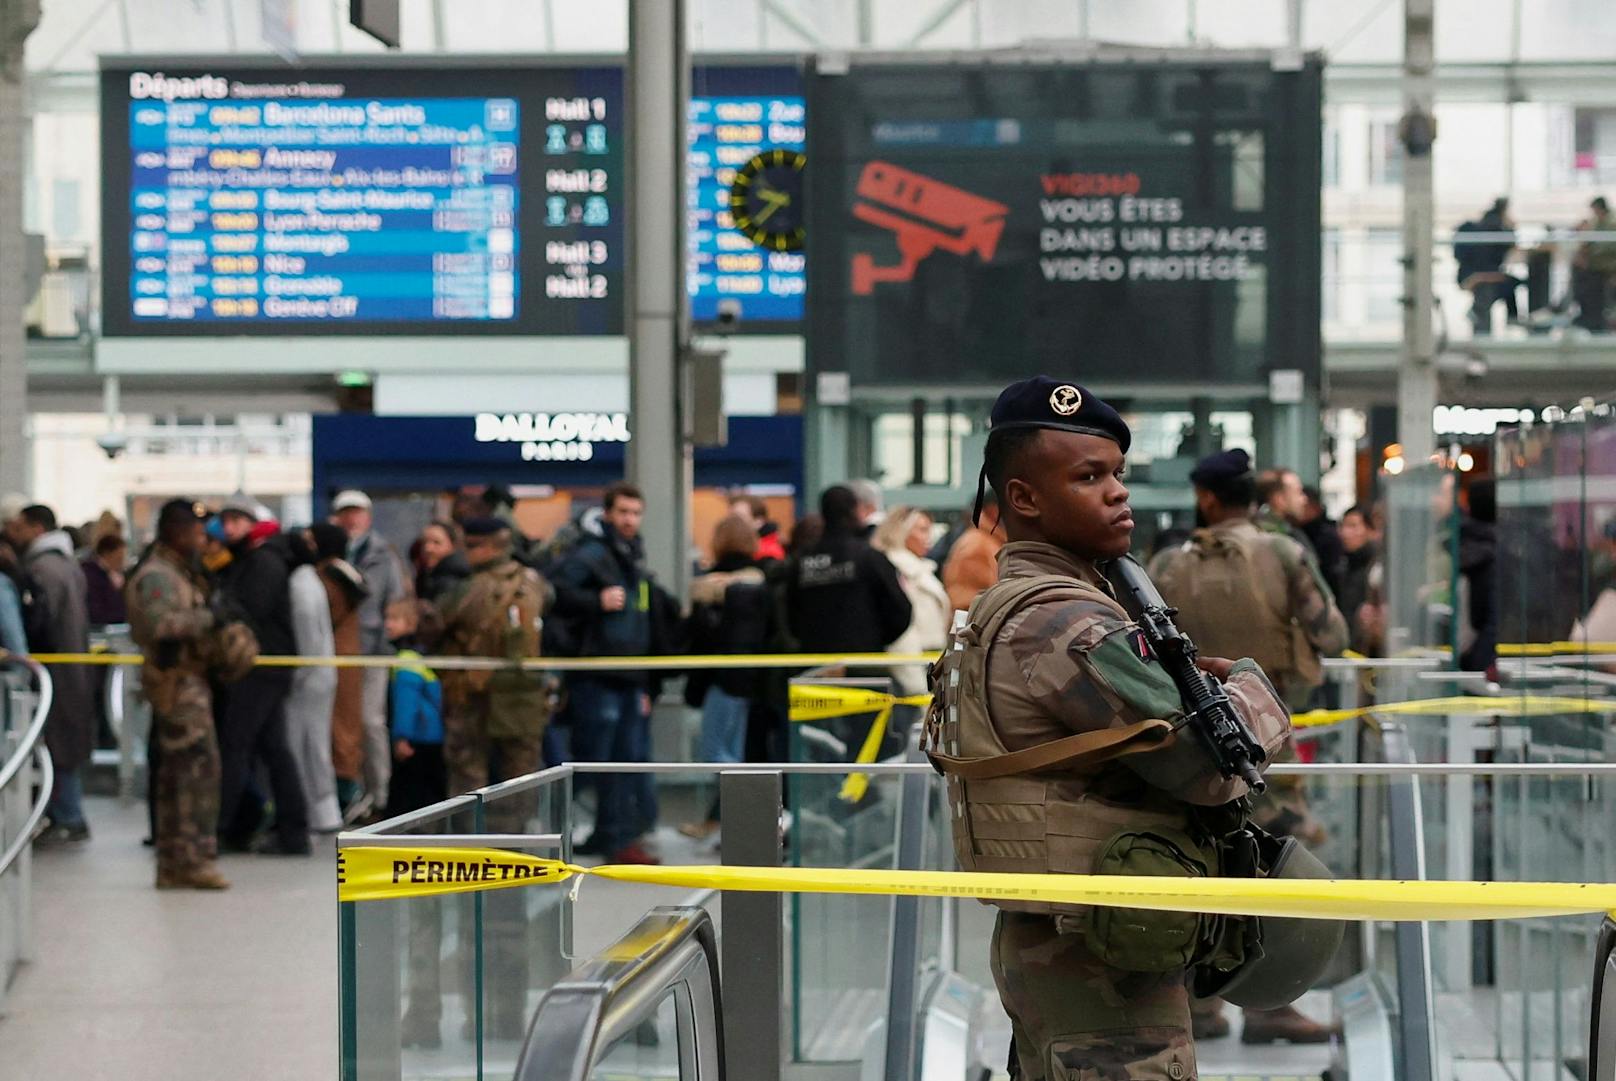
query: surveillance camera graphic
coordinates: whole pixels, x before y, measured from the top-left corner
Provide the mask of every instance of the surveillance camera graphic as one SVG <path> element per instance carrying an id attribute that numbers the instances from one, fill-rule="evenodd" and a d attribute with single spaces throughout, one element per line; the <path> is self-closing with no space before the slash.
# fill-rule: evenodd
<path id="1" fill-rule="evenodd" d="M 1009 207 L 887 162 L 873 161 L 864 166 L 857 187 L 854 217 L 894 233 L 902 260 L 896 265 L 878 266 L 869 253 L 855 253 L 852 263 L 852 290 L 855 295 L 870 295 L 878 282 L 911 282 L 920 261 L 939 249 L 963 256 L 974 251 L 986 263 L 994 257 Z"/>

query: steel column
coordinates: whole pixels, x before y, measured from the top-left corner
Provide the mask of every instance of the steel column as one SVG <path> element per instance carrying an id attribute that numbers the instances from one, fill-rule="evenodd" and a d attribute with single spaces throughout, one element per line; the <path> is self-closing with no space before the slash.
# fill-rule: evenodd
<path id="1" fill-rule="evenodd" d="M 1432 143 L 1435 135 L 1434 26 L 1434 0 L 1404 0 L 1403 116 L 1400 133 L 1405 152 L 1403 165 L 1404 331 L 1398 391 L 1398 439 L 1410 464 L 1423 463 L 1434 453 L 1433 411 L 1437 403 L 1433 283 L 1434 204 Z"/>
<path id="2" fill-rule="evenodd" d="M 26 123 L 23 45 L 26 34 L 7 41 L 3 35 L 15 30 L 8 19 L 0 17 L 0 492 L 29 492 L 28 444 L 25 433 L 29 414 L 24 307 L 28 299 L 24 294 L 26 247 L 23 234 L 24 162 L 31 157 L 25 151 Z"/>
<path id="3" fill-rule="evenodd" d="M 687 338 L 687 305 L 684 280 L 685 130 L 689 85 L 689 67 L 685 31 L 685 0 L 632 0 L 629 9 L 629 44 L 626 83 L 629 187 L 627 245 L 627 312 L 630 352 L 630 392 L 633 438 L 628 448 L 628 475 L 646 495 L 644 538 L 648 563 L 664 587 L 681 596 L 689 573 L 689 506 L 693 480 L 691 448 L 682 418 L 685 395 L 682 350 Z"/>

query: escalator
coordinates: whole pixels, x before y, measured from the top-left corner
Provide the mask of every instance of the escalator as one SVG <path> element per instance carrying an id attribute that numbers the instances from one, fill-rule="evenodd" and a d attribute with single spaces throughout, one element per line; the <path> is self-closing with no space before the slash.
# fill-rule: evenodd
<path id="1" fill-rule="evenodd" d="M 675 1081 L 720 1081 L 724 1076 L 723 1016 L 716 935 L 709 912 L 700 907 L 660 907 L 652 910 L 627 934 L 554 987 L 544 997 L 529 1026 L 514 1075 L 516 1081 L 590 1081 L 626 1077 Z"/>

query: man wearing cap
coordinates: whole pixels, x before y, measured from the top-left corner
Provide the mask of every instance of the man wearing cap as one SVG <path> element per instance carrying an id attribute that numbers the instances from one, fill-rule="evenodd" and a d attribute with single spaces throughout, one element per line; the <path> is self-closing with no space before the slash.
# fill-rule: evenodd
<path id="1" fill-rule="evenodd" d="M 225 889 L 229 884 L 215 867 L 220 788 L 220 759 L 215 735 L 211 689 L 207 676 L 207 637 L 216 624 L 198 562 L 203 543 L 203 519 L 191 502 L 173 499 L 159 510 L 156 542 L 125 585 L 132 635 L 143 654 L 142 690 L 153 711 L 153 744 L 157 750 L 154 785 L 154 842 L 157 859 L 157 888 Z"/>
<path id="2" fill-rule="evenodd" d="M 1233 448 L 1202 459 L 1192 472 L 1198 529 L 1183 545 L 1158 553 L 1149 570 L 1166 600 L 1180 609 L 1179 625 L 1203 650 L 1215 653 L 1240 645 L 1258 661 L 1291 709 L 1301 709 L 1323 678 L 1319 657 L 1338 654 L 1347 647 L 1348 630 L 1317 567 L 1301 544 L 1285 534 L 1261 529 L 1251 518 L 1257 483 L 1247 451 Z"/>
<path id="3" fill-rule="evenodd" d="M 1165 600 L 1178 609 L 1177 624 L 1203 651 L 1224 655 L 1239 650 L 1256 659 L 1290 709 L 1302 709 L 1324 676 L 1319 657 L 1338 654 L 1347 647 L 1349 630 L 1313 560 L 1301 544 L 1282 533 L 1260 529 L 1251 518 L 1258 485 L 1245 449 L 1230 449 L 1202 459 L 1190 475 L 1195 491 L 1198 528 L 1184 544 L 1158 553 L 1149 570 Z M 1270 832 L 1316 844 L 1324 840 L 1322 827 L 1311 814 L 1299 777 L 1278 778 L 1255 804 L 1253 818 Z M 1332 1030 L 1307 1018 L 1290 1006 L 1273 1011 L 1247 1011 L 1240 1038 L 1247 1043 L 1268 1043 L 1280 1038 L 1297 1044 L 1328 1041 Z M 1230 1026 L 1218 1008 L 1197 1006 L 1196 1033 L 1201 1039 L 1227 1035 Z M 1295 748 L 1288 739 L 1277 755 L 1280 761 L 1295 761 Z"/>
<path id="4" fill-rule="evenodd" d="M 359 607 L 360 653 L 367 656 L 392 655 L 384 624 L 388 607 L 414 596 L 413 582 L 404 562 L 395 547 L 373 529 L 372 501 L 365 492 L 344 489 L 332 501 L 332 520 L 346 532 L 349 538 L 347 561 L 361 573 L 368 592 Z M 391 748 L 387 727 L 387 691 L 390 672 L 384 668 L 364 669 L 363 686 L 365 796 L 349 810 L 349 819 L 362 818 L 371 810 L 379 812 L 386 806 L 391 769 Z"/>
<path id="5" fill-rule="evenodd" d="M 976 600 L 933 676 L 934 703 L 926 721 L 926 748 L 947 779 L 956 856 L 966 870 L 1038 873 L 1167 873 L 1130 863 L 1137 849 L 1204 867 L 1216 839 L 1239 828 L 1244 781 L 1223 779 L 1205 748 L 1176 730 L 1184 715 L 1178 692 L 1106 580 L 1102 566 L 1128 553 L 1133 523 L 1121 474 L 1131 433 L 1116 411 L 1074 383 L 1039 377 L 1007 387 L 994 406 L 981 481 L 994 486 L 1008 542 L 999 554 L 999 581 Z M 1176 929 L 1192 915 L 1131 912 L 1121 922 L 1086 907 L 999 899 L 990 965 L 1014 1031 L 1010 1075 L 1028 1081 L 1085 1076 L 1184 1081 L 1196 1073 L 1186 986 L 1188 965 L 1202 963 L 1199 933 L 1138 933 L 1135 924 Z M 1206 657 L 1201 666 L 1223 681 L 1227 694 L 1262 746 L 1275 749 L 1289 733 L 1289 718 L 1256 663 Z"/>
<path id="6" fill-rule="evenodd" d="M 444 753 L 450 796 L 536 772 L 541 768 L 541 744 L 548 717 L 548 687 L 537 674 L 520 670 L 514 666 L 497 671 L 446 670 L 440 673 L 444 704 Z M 551 594 L 542 577 L 513 558 L 513 533 L 504 520 L 489 516 L 464 519 L 465 551 L 473 572 L 437 601 L 443 624 L 440 651 L 447 656 L 499 658 L 516 662 L 539 655 L 539 625 Z M 529 982 L 525 900 L 515 891 L 503 891 L 510 897 L 486 899 L 489 1032 L 498 1039 L 520 1039 L 526 1023 L 525 993 Z M 405 1017 L 406 1034 L 435 1046 L 440 1008 L 435 973 L 427 973 L 420 990 L 412 986 L 410 1007 Z M 520 833 L 528 830 L 537 797 L 531 792 L 509 794 L 486 804 L 486 828 L 492 833 Z"/>
<path id="7" fill-rule="evenodd" d="M 267 855 L 309 855 L 306 798 L 291 741 L 285 706 L 292 684 L 292 670 L 261 665 L 224 689 L 219 735 L 221 764 L 220 829 L 224 846 L 235 851 L 248 851 L 262 815 L 249 793 L 254 770 L 261 761 L 268 773 L 275 804 L 275 837 L 259 847 Z M 293 624 L 290 574 L 307 555 L 292 546 L 266 508 L 239 494 L 226 502 L 218 514 L 231 559 L 218 574 L 219 599 L 253 630 L 262 656 L 295 656 L 298 648 Z"/>

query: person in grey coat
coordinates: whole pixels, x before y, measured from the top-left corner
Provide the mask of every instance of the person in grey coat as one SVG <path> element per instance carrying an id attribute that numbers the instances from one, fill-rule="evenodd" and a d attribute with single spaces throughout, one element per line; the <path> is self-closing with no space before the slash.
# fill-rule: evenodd
<path id="1" fill-rule="evenodd" d="M 23 556 L 26 577 L 36 603 L 43 604 L 48 617 L 49 641 L 28 643 L 32 652 L 85 653 L 90 648 L 86 581 L 69 535 L 59 528 L 52 509 L 34 503 L 4 524 L 5 536 Z M 86 841 L 91 834 L 82 808 L 82 770 L 93 750 L 97 720 L 90 671 L 84 666 L 52 666 L 54 696 L 44 734 L 55 772 L 55 785 L 47 810 L 50 825 L 35 842 L 43 847 Z"/>
<path id="2" fill-rule="evenodd" d="M 407 565 L 392 544 L 373 530 L 372 501 L 363 491 L 344 490 L 332 502 L 332 518 L 349 536 L 348 560 L 362 575 L 368 592 L 359 609 L 361 656 L 392 656 L 394 652 L 388 640 L 385 627 L 385 613 L 392 604 L 414 597 L 413 583 Z M 364 669 L 363 697 L 365 809 L 379 812 L 387 805 L 392 752 L 387 723 L 387 694 L 390 672 L 386 667 Z"/>
<path id="3" fill-rule="evenodd" d="M 285 707 L 288 735 L 308 809 L 310 828 L 316 832 L 334 832 L 342 826 L 332 759 L 332 719 L 339 675 L 334 667 L 312 666 L 295 669 Z M 334 657 L 335 638 L 326 591 L 315 563 L 312 542 L 302 533 L 288 535 L 304 559 L 290 574 L 289 586 L 293 632 L 299 657 Z"/>

